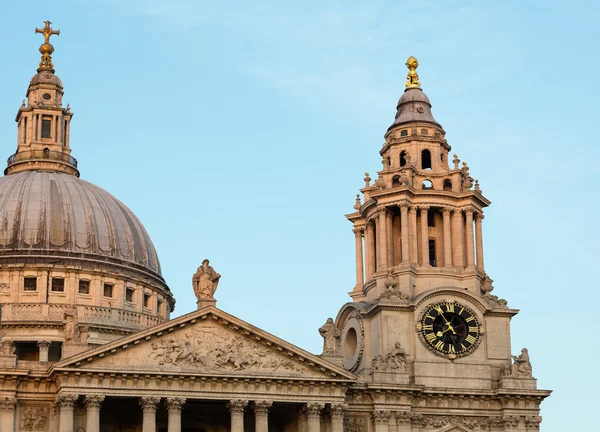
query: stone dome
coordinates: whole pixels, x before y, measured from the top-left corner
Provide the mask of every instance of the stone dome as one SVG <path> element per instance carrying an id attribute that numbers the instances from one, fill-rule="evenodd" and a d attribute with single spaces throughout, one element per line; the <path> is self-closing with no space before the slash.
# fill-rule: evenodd
<path id="1" fill-rule="evenodd" d="M 144 227 L 130 209 L 106 191 L 75 176 L 57 172 L 35 171 L 24 171 L 0 178 L 0 256 L 38 255 L 79 258 L 136 268 L 162 280 L 160 265 L 154 246 Z"/>
<path id="2" fill-rule="evenodd" d="M 55 85 L 63 89 L 63 84 L 60 78 L 53 73 L 49 71 L 41 71 L 32 77 L 29 85 L 50 84 Z"/>
<path id="3" fill-rule="evenodd" d="M 434 118 L 431 111 L 431 104 L 429 99 L 421 89 L 422 88 L 407 88 L 398 102 L 395 120 L 388 130 L 403 124 L 413 122 L 425 122 L 432 123 L 441 127 L 437 121 Z"/>

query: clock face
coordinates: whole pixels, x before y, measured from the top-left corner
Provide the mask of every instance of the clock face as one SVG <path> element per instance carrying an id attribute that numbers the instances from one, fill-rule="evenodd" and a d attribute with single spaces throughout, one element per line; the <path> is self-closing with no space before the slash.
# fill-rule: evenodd
<path id="1" fill-rule="evenodd" d="M 466 355 L 472 351 L 477 345 L 480 339 L 481 327 L 473 311 L 465 306 L 455 302 L 438 302 L 428 307 L 423 314 L 421 319 L 417 327 L 420 332 L 420 335 L 425 344 L 435 353 L 452 359 Z"/>

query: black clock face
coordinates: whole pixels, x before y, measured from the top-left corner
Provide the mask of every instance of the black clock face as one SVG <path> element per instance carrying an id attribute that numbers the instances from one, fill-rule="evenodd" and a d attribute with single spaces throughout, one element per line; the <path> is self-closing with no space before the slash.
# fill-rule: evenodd
<path id="1" fill-rule="evenodd" d="M 420 326 L 421 335 L 423 339 L 436 353 L 453 358 L 467 354 L 475 348 L 479 340 L 480 334 L 480 326 L 475 314 L 468 308 L 456 302 L 439 302 L 428 307 L 421 319 Z"/>

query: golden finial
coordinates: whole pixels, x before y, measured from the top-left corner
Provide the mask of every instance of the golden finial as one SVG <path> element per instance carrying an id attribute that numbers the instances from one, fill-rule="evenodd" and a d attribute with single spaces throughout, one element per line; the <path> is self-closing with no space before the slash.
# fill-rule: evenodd
<path id="1" fill-rule="evenodd" d="M 49 42 L 51 36 L 60 34 L 60 30 L 55 30 L 50 27 L 51 23 L 50 21 L 45 21 L 45 25 L 43 29 L 35 28 L 35 34 L 39 33 L 43 34 L 45 38 L 45 42 L 40 46 L 39 50 L 42 55 L 41 61 L 39 65 L 38 72 L 42 70 L 48 70 L 54 72 L 52 60 L 51 55 L 54 51 L 54 48 Z"/>
<path id="2" fill-rule="evenodd" d="M 409 70 L 407 77 L 406 88 L 420 88 L 420 84 L 418 75 L 416 71 L 419 65 L 418 60 L 414 56 L 410 56 L 407 60 L 406 65 Z"/>

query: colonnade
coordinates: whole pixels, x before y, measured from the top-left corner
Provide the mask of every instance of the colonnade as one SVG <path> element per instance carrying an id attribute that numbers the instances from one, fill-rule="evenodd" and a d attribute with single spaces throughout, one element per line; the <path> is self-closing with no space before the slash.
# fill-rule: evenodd
<path id="1" fill-rule="evenodd" d="M 430 267 L 430 240 L 429 213 L 441 213 L 444 233 L 440 236 L 443 243 L 443 267 L 457 267 L 476 268 L 484 272 L 482 228 L 483 214 L 472 208 L 433 207 L 428 205 L 413 205 L 403 203 L 398 205 L 400 211 L 394 211 L 394 207 L 380 207 L 364 226 L 354 228 L 356 252 L 356 276 L 357 286 L 362 287 L 365 281 L 371 280 L 375 272 L 384 272 L 391 266 L 399 264 Z M 399 224 L 394 222 L 396 218 L 400 219 Z M 399 262 L 395 257 L 400 257 Z"/>
<path id="2" fill-rule="evenodd" d="M 272 406 L 273 401 L 263 400 L 252 401 L 237 399 L 226 402 L 230 415 L 230 432 L 244 432 L 244 416 L 247 409 L 251 407 L 255 418 L 255 432 L 269 432 L 269 412 Z M 62 394 L 57 396 L 55 404 L 56 414 L 59 420 L 58 432 L 74 432 L 74 408 L 79 396 L 75 394 Z M 298 416 L 298 432 L 321 432 L 321 415 L 325 407 L 325 403 L 318 403 L 310 402 L 301 407 Z M 100 432 L 100 408 L 106 396 L 100 395 L 85 395 L 83 401 L 86 411 L 86 432 Z M 144 396 L 139 399 L 139 403 L 142 409 L 142 432 L 156 432 L 156 415 L 157 409 L 163 398 L 156 396 Z M 168 432 L 181 432 L 181 415 L 186 399 L 182 397 L 166 397 L 165 400 L 168 411 Z M 331 417 L 331 432 L 343 432 L 343 420 L 344 412 L 347 406 L 343 404 L 331 404 L 329 412 Z"/>

